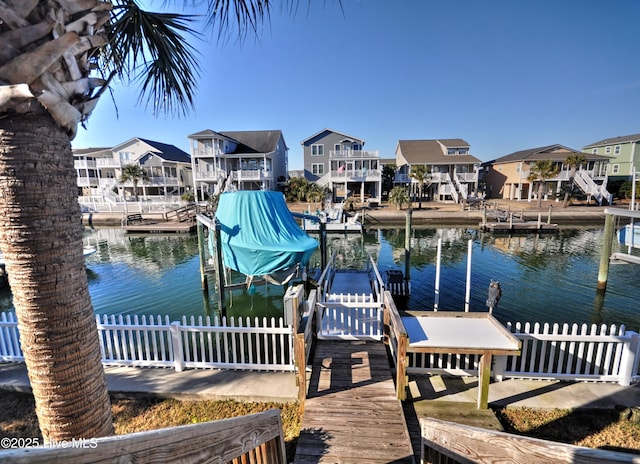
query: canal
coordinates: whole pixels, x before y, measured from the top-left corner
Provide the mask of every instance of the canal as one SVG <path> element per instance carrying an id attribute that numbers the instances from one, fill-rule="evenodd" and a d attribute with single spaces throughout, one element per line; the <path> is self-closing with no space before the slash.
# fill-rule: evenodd
<path id="1" fill-rule="evenodd" d="M 434 309 L 437 245 L 440 238 L 442 245 L 438 309 L 464 311 L 468 260 L 468 243 L 472 242 L 471 277 L 469 307 L 471 311 L 485 311 L 488 287 L 491 280 L 499 281 L 503 294 L 494 314 L 500 321 L 625 324 L 631 330 L 639 330 L 640 267 L 630 264 L 612 265 L 605 298 L 597 296 L 596 287 L 602 235 L 601 227 L 563 228 L 556 234 L 510 236 L 485 233 L 471 227 L 415 227 L 411 235 L 411 294 L 407 307 L 416 310 Z M 216 294 L 205 295 L 201 290 L 197 239 L 195 235 L 154 235 L 134 236 L 124 234 L 119 227 L 86 230 L 85 243 L 97 247 L 97 252 L 87 258 L 89 287 L 95 312 L 99 314 L 125 314 L 168 315 L 175 320 L 184 315 L 214 315 L 217 311 Z M 330 235 L 328 242 L 330 251 L 335 251 L 338 268 L 358 268 L 364 264 L 368 252 L 375 258 L 381 271 L 405 269 L 405 227 L 389 228 L 371 230 L 363 235 Z M 251 288 L 234 291 L 228 301 L 228 315 L 238 317 L 272 317 L 281 315 L 283 288 L 271 285 L 257 285 Z M 10 290 L 0 290 L 0 311 L 12 310 Z M 312 265 L 320 265 L 320 257 L 318 252 L 312 259 Z"/>

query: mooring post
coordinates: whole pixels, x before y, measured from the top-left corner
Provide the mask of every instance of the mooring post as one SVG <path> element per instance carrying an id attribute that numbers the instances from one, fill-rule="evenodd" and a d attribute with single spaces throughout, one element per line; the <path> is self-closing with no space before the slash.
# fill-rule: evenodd
<path id="1" fill-rule="evenodd" d="M 606 214 L 605 219 L 603 243 L 602 242 L 601 255 L 598 276 L 597 289 L 602 292 L 606 291 L 610 261 L 610 259 L 615 231 L 614 215 L 610 214 Z"/>
<path id="2" fill-rule="evenodd" d="M 326 220 L 324 216 L 320 220 L 319 228 L 319 232 L 321 255 L 321 268 L 323 272 L 327 265 L 327 253 Z"/>
<path id="3" fill-rule="evenodd" d="M 205 262 L 204 229 L 204 225 L 201 221 L 197 221 L 197 234 L 199 253 L 200 260 L 199 261 L 200 270 L 201 278 L 201 285 L 204 293 L 208 293 L 208 282 L 205 270 Z"/>
<path id="4" fill-rule="evenodd" d="M 410 261 L 411 249 L 411 239 L 412 217 L 412 209 L 413 208 L 409 207 L 406 214 L 406 220 L 405 243 L 405 282 L 410 282 L 410 271 L 411 265 Z"/>
<path id="5" fill-rule="evenodd" d="M 214 231 L 216 262 L 217 289 L 218 303 L 218 309 L 220 312 L 222 318 L 226 318 L 225 295 L 224 270 L 222 257 L 221 236 L 221 225 L 216 217 Z"/>

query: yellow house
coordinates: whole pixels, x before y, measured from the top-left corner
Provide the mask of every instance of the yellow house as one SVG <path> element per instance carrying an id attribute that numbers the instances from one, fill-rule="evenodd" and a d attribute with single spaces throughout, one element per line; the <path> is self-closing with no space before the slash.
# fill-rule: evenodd
<path id="1" fill-rule="evenodd" d="M 571 181 L 571 165 L 565 162 L 569 156 L 578 154 L 584 156 L 585 164 L 576 168 L 574 182 L 589 199 L 593 198 L 600 203 L 604 200 L 609 201 L 610 195 L 606 188 L 609 157 L 595 154 L 583 153 L 558 144 L 548 146 L 518 151 L 482 164 L 482 170 L 483 180 L 487 197 L 515 200 L 523 200 L 532 201 L 537 192 L 529 178 L 531 174 L 531 166 L 538 161 L 547 160 L 551 161 L 557 166 L 557 173 L 553 178 L 545 179 L 547 183 L 547 198 L 555 192 L 555 198 Z"/>

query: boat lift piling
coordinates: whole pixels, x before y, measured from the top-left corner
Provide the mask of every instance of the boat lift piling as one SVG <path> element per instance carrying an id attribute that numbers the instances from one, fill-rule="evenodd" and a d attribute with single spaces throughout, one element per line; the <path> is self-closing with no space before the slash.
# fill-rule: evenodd
<path id="1" fill-rule="evenodd" d="M 410 280 L 410 273 L 411 265 L 410 261 L 411 249 L 411 241 L 412 219 L 412 209 L 413 208 L 409 207 L 406 214 L 406 221 L 405 244 L 405 278 L 406 286 L 408 287 Z"/>
<path id="2" fill-rule="evenodd" d="M 640 257 L 629 253 L 612 253 L 613 243 L 615 236 L 615 217 L 628 217 L 632 226 L 635 220 L 640 219 L 640 211 L 615 208 L 604 208 L 605 215 L 604 236 L 601 251 L 601 255 L 598 274 L 597 291 L 603 293 L 606 291 L 609 267 L 612 260 L 631 263 L 640 264 Z M 631 238 L 634 234 L 634 229 L 630 228 Z"/>

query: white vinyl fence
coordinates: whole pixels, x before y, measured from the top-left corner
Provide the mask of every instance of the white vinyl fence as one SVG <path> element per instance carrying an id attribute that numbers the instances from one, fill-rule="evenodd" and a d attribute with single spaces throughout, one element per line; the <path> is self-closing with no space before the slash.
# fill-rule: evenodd
<path id="1" fill-rule="evenodd" d="M 148 367 L 173 367 L 178 371 L 188 368 L 207 368 L 272 371 L 294 371 L 293 339 L 291 326 L 284 325 L 283 318 L 211 319 L 207 317 L 183 316 L 180 322 L 170 321 L 169 317 L 126 316 L 105 315 L 96 317 L 103 363 L 109 365 Z M 20 348 L 17 324 L 14 313 L 0 313 L 0 361 L 23 361 L 24 357 Z"/>
<path id="2" fill-rule="evenodd" d="M 521 356 L 496 356 L 492 375 L 500 380 L 504 377 L 527 379 L 542 379 L 572 381 L 591 381 L 614 382 L 624 385 L 639 381 L 638 364 L 640 357 L 638 332 L 626 331 L 624 325 L 618 327 L 613 325 L 514 323 L 507 323 L 507 329 L 522 342 Z M 479 356 L 469 355 L 408 353 L 409 361 L 407 372 L 417 374 L 428 373 L 477 376 Z"/>
<path id="3" fill-rule="evenodd" d="M 180 322 L 171 322 L 168 317 L 122 316 L 96 316 L 104 363 L 113 365 L 173 367 L 179 371 L 185 368 L 208 368 L 283 371 L 295 371 L 292 327 L 285 325 L 282 318 L 212 320 L 207 317 L 183 317 Z M 496 356 L 492 374 L 497 378 L 550 379 L 556 380 L 616 382 L 624 386 L 640 380 L 639 369 L 640 353 L 639 334 L 625 329 L 624 325 L 508 323 L 507 327 L 522 343 L 521 356 Z M 324 331 L 325 336 L 377 338 L 382 334 L 382 316 L 378 304 L 360 296 L 357 301 L 354 295 L 332 301 L 316 302 L 319 332 Z M 446 373 L 456 375 L 477 375 L 479 357 L 470 355 L 408 353 L 409 360 L 408 373 Z M 0 362 L 18 362 L 24 360 L 19 343 L 19 337 L 14 313 L 0 313 Z"/>

